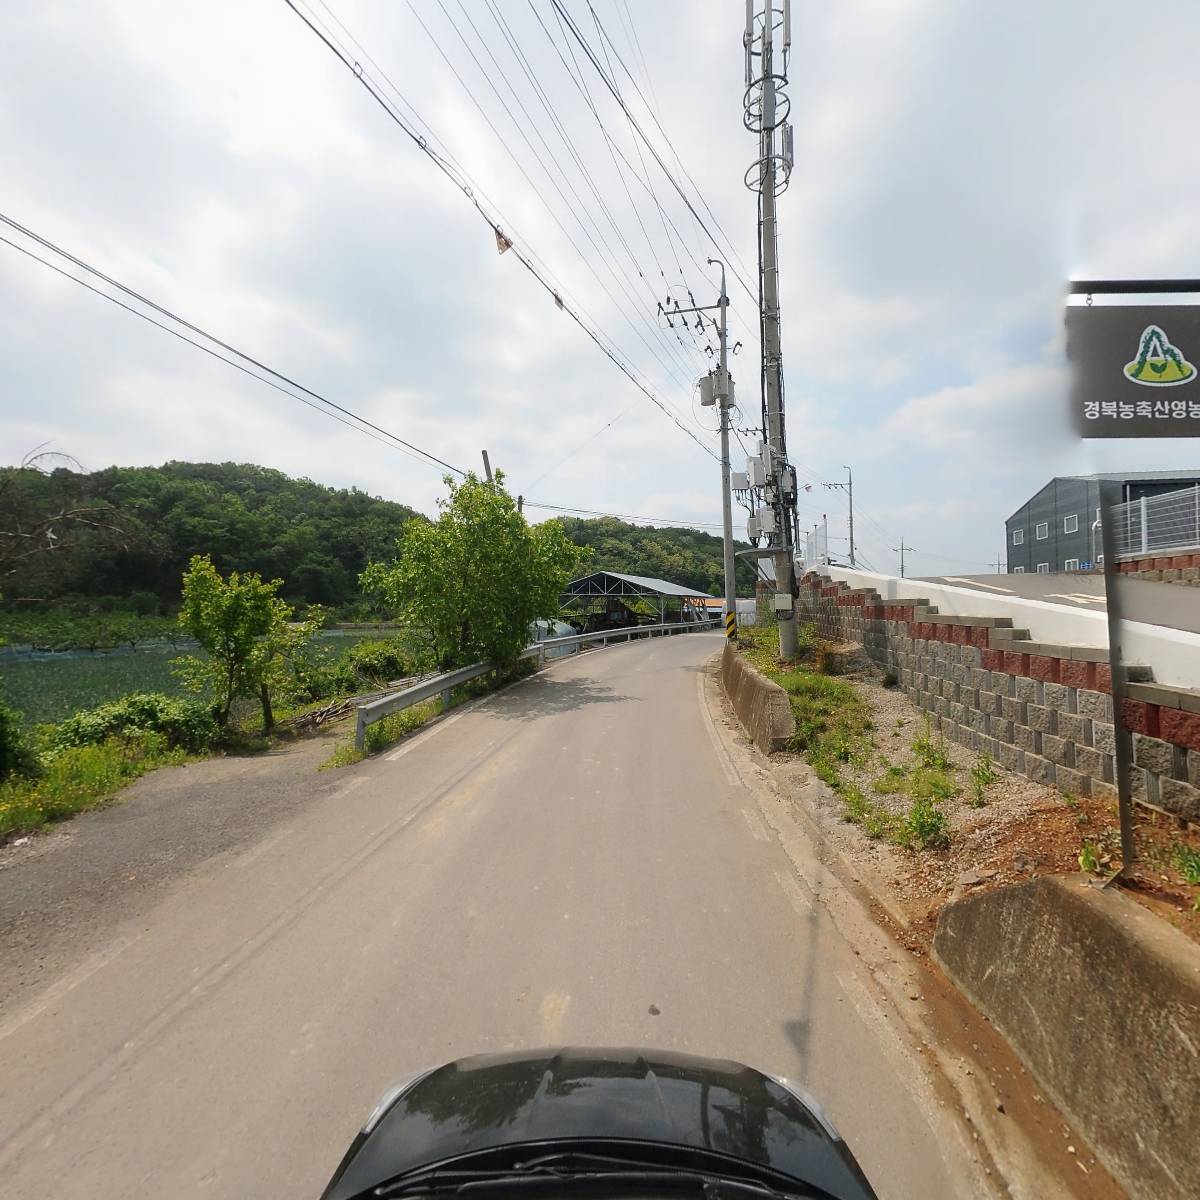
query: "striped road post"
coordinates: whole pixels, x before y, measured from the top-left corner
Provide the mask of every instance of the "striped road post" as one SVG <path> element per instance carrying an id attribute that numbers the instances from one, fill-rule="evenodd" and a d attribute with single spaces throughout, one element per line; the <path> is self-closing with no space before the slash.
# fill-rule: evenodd
<path id="1" fill-rule="evenodd" d="M 730 611 L 725 614 L 725 632 L 727 638 L 732 639 L 736 637 L 737 633 L 737 620 L 735 611 Z"/>

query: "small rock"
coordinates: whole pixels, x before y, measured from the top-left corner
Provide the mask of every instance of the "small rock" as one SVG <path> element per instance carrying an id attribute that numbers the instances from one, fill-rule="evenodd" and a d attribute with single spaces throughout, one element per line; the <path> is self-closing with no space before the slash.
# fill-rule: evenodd
<path id="1" fill-rule="evenodd" d="M 28 843 L 31 839 L 27 836 L 25 836 L 14 840 L 12 844 L 14 847 L 23 845 Z"/>
<path id="2" fill-rule="evenodd" d="M 997 1112 L 1003 1115 L 1006 1111 L 1004 1104 L 1001 1102 L 996 1102 L 996 1108 Z"/>
<path id="3" fill-rule="evenodd" d="M 1067 1145 L 1067 1152 L 1072 1154 L 1076 1154 L 1076 1148 L 1072 1145 Z"/>
<path id="4" fill-rule="evenodd" d="M 909 1000 L 917 1001 L 921 999 L 920 993 L 915 991 L 909 992 Z"/>
<path id="5" fill-rule="evenodd" d="M 971 887 L 980 885 L 994 878 L 999 872 L 994 869 L 987 869 L 971 868 L 958 876 L 957 883 L 958 887 Z"/>
<path id="6" fill-rule="evenodd" d="M 648 1010 L 649 1015 L 655 1016 L 660 1015 L 661 1010 L 658 1007 L 658 1006 L 652 1003 L 649 1007 Z"/>

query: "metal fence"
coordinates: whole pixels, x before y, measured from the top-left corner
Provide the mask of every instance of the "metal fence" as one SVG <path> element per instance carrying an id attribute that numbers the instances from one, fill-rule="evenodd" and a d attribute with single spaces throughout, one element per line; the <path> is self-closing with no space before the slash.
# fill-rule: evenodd
<path id="1" fill-rule="evenodd" d="M 481 662 L 450 672 L 432 676 L 413 686 L 390 695 L 357 705 L 355 744 L 360 751 L 364 748 L 367 727 L 390 714 L 440 696 L 448 706 L 452 689 L 496 669 L 496 663 Z M 719 618 L 711 620 L 654 625 L 631 626 L 585 634 L 547 639 L 532 644 L 520 653 L 519 659 L 537 658 L 544 663 L 550 650 L 578 651 L 590 645 L 604 646 L 611 642 L 624 642 L 641 638 L 713 629 L 720 626 Z"/>
<path id="2" fill-rule="evenodd" d="M 1200 550 L 1200 484 L 1182 490 L 1139 499 L 1114 506 L 1112 519 L 1117 557 L 1127 557 L 1154 554 L 1182 553 Z"/>

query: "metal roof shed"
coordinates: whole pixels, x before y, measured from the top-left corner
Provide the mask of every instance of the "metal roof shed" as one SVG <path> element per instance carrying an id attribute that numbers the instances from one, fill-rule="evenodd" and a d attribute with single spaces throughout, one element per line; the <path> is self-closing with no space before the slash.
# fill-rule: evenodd
<path id="1" fill-rule="evenodd" d="M 673 609 L 677 604 L 683 621 L 706 619 L 706 602 L 710 597 L 706 593 L 664 580 L 606 571 L 598 571 L 569 583 L 561 596 L 561 609 L 566 616 L 585 617 L 598 628 L 606 624 L 636 624 L 638 615 L 627 602 L 633 599 L 648 601 L 657 608 L 659 623 L 663 623 L 668 602 Z"/>

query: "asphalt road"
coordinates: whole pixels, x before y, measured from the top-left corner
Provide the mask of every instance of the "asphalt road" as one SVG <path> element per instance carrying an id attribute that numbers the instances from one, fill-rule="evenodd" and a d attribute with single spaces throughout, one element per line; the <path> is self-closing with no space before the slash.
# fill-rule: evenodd
<path id="1" fill-rule="evenodd" d="M 637 1044 L 728 1056 L 795 1078 L 819 1096 L 885 1197 L 967 1196 L 936 1106 L 870 997 L 864 965 L 764 822 L 751 788 L 719 746 L 704 698 L 704 667 L 721 645 L 717 636 L 699 634 L 622 646 L 573 659 L 440 723 L 389 754 L 333 776 L 337 782 L 252 843 L 222 852 L 159 887 L 153 901 L 113 928 L 94 931 L 91 952 L 0 1012 L 0 1189 L 7 1198 L 315 1197 L 377 1096 L 399 1075 L 472 1052 L 549 1044 Z"/>
<path id="2" fill-rule="evenodd" d="M 930 576 L 911 580 L 974 588 L 995 595 L 1040 600 L 1048 603 L 1102 612 L 1106 610 L 1103 575 L 1048 573 L 1023 573 L 962 576 Z M 1120 582 L 1123 620 L 1136 621 L 1200 633 L 1200 589 L 1174 584 L 1123 577 Z"/>

